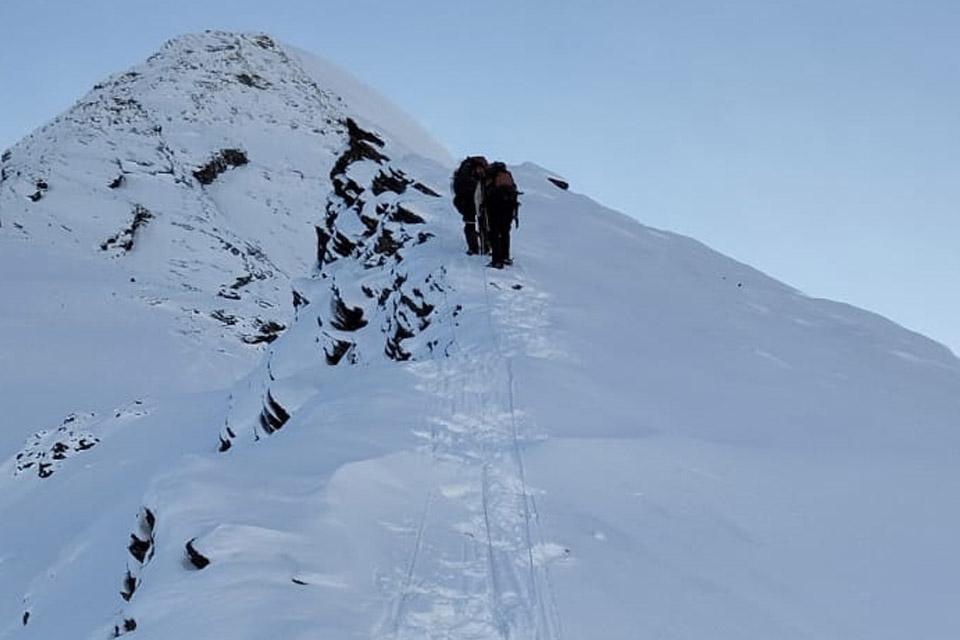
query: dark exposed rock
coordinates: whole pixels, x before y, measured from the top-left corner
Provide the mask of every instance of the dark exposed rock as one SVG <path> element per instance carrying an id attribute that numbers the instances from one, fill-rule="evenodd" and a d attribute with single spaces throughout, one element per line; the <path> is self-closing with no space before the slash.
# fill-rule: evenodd
<path id="1" fill-rule="evenodd" d="M 398 243 L 389 229 L 383 229 L 374 247 L 374 252 L 380 254 L 388 256 L 395 254 L 402 246 L 399 242 Z"/>
<path id="2" fill-rule="evenodd" d="M 364 317 L 364 310 L 360 307 L 351 307 L 347 306 L 340 296 L 339 292 L 335 291 L 331 303 L 331 311 L 332 315 L 331 324 L 336 329 L 349 332 L 356 331 L 364 327 L 368 324 Z"/>
<path id="3" fill-rule="evenodd" d="M 546 179 L 559 188 L 563 190 L 568 190 L 570 186 L 568 182 L 555 177 L 549 177 Z"/>
<path id="4" fill-rule="evenodd" d="M 72 414 L 66 418 L 58 429 L 51 434 L 45 431 L 41 431 L 34 435 L 30 444 L 15 456 L 16 464 L 14 474 L 17 475 L 35 468 L 40 478 L 48 478 L 58 469 L 60 464 L 68 458 L 91 448 L 100 441 L 90 434 L 73 430 L 73 423 L 78 419 L 76 415 Z M 51 440 L 53 444 L 47 445 Z"/>
<path id="5" fill-rule="evenodd" d="M 237 437 L 233 429 L 227 426 L 219 437 L 220 442 L 218 449 L 221 453 L 231 449 L 233 440 Z"/>
<path id="6" fill-rule="evenodd" d="M 206 164 L 193 172 L 194 177 L 203 185 L 209 185 L 220 175 L 232 167 L 239 167 L 247 164 L 249 160 L 245 152 L 239 149 L 223 149 L 218 153 Z"/>
<path id="7" fill-rule="evenodd" d="M 364 188 L 359 185 L 353 180 L 347 177 L 340 177 L 333 180 L 332 183 L 335 194 L 340 197 L 348 208 L 355 207 L 357 210 L 362 209 L 363 200 L 360 200 L 360 195 L 364 192 Z"/>
<path id="8" fill-rule="evenodd" d="M 272 433 L 282 428 L 290 418 L 289 412 L 276 400 L 268 389 L 259 418 L 262 427 L 268 433 Z"/>
<path id="9" fill-rule="evenodd" d="M 258 421 L 260 426 L 265 433 L 269 434 L 273 433 L 278 430 L 279 427 L 275 427 L 273 426 L 265 413 L 261 412 L 258 417 Z"/>
<path id="10" fill-rule="evenodd" d="M 27 197 L 33 202 L 37 202 L 41 199 L 43 198 L 43 192 L 39 190 L 38 190 L 31 194 L 31 195 Z"/>
<path id="11" fill-rule="evenodd" d="M 51 457 L 55 460 L 61 460 L 65 459 L 66 455 L 70 448 L 65 444 L 61 442 L 57 442 L 51 447 L 50 451 Z"/>
<path id="12" fill-rule="evenodd" d="M 128 546 L 128 550 L 130 553 L 138 562 L 143 563 L 152 545 L 151 540 L 142 540 L 134 534 L 130 535 L 131 540 Z"/>
<path id="13" fill-rule="evenodd" d="M 221 289 L 217 294 L 218 296 L 226 299 L 235 300 L 241 300 L 241 295 L 233 290 L 225 290 Z"/>
<path id="14" fill-rule="evenodd" d="M 265 35 L 261 35 L 254 38 L 255 44 L 261 48 L 267 50 L 275 48 L 275 43 L 269 36 Z"/>
<path id="15" fill-rule="evenodd" d="M 383 194 L 407 194 L 411 187 L 425 195 L 440 197 L 436 191 L 387 164 L 389 160 L 380 150 L 386 145 L 379 136 L 363 129 L 353 120 L 346 120 L 348 144 L 335 163 L 330 175 L 333 187 L 325 207 L 325 224 L 317 227 L 319 269 L 343 259 L 355 259 L 369 271 L 389 266 L 394 282 L 390 285 L 367 283 L 358 286 L 365 298 L 376 301 L 378 311 L 387 314 L 384 323 L 379 327 L 385 338 L 384 351 L 387 357 L 399 361 L 410 360 L 415 355 L 402 344 L 429 327 L 436 306 L 420 290 L 402 290 L 407 275 L 400 267 L 406 248 L 426 242 L 435 235 L 424 231 L 410 233 L 407 225 L 425 225 L 427 220 L 410 208 Z M 362 307 L 350 308 L 335 288 L 329 317 L 316 319 L 321 329 L 317 342 L 322 344 L 328 364 L 335 365 L 347 358 L 352 363 L 358 362 L 358 343 L 332 336 L 323 327 L 352 332 L 372 330 Z M 348 175 L 349 166 L 360 161 L 369 161 L 382 165 L 368 182 L 357 183 L 359 173 Z M 416 347 L 432 353 L 439 345 L 439 340 L 425 340 Z M 424 281 L 423 291 L 442 292 L 431 280 L 433 274 Z M 373 208 L 366 193 L 378 198 Z M 349 217 L 349 223 L 339 226 L 340 217 Z"/>
<path id="16" fill-rule="evenodd" d="M 155 545 L 154 534 L 156 523 L 156 518 L 154 514 L 149 508 L 143 507 L 138 515 L 137 532 L 131 534 L 129 543 L 127 548 L 132 557 L 137 561 L 138 567 L 131 569 L 129 565 L 124 574 L 121 585 L 120 596 L 125 602 L 130 602 L 141 585 L 141 580 L 138 569 L 148 563 L 152 558 Z M 124 624 L 115 626 L 114 638 L 137 628 L 132 618 L 124 619 Z"/>
<path id="17" fill-rule="evenodd" d="M 408 361 L 412 355 L 401 346 L 402 341 L 413 337 L 414 333 L 398 322 L 394 333 L 386 342 L 384 352 L 391 359 L 397 361 Z"/>
<path id="18" fill-rule="evenodd" d="M 296 290 L 292 290 L 293 300 L 293 305 L 296 311 L 297 310 L 310 304 L 310 301 L 302 294 Z"/>
<path id="19" fill-rule="evenodd" d="M 136 630 L 138 626 L 134 618 L 126 618 L 121 625 L 115 625 L 113 638 L 117 638 L 125 634 Z"/>
<path id="20" fill-rule="evenodd" d="M 422 296 L 418 296 L 421 301 L 419 305 L 411 298 L 406 295 L 401 295 L 401 302 L 414 313 L 417 317 L 422 319 L 427 317 L 432 313 L 435 307 L 423 300 Z"/>
<path id="21" fill-rule="evenodd" d="M 238 48 L 233 44 L 209 44 L 204 47 L 207 52 L 214 53 L 228 51 L 234 51 Z M 193 52 L 188 50 L 189 54 Z M 206 32 L 209 33 L 209 30 Z"/>
<path id="22" fill-rule="evenodd" d="M 119 174 L 108 184 L 108 188 L 112 189 L 116 189 L 123 185 L 125 181 L 125 177 L 123 174 Z"/>
<path id="23" fill-rule="evenodd" d="M 141 566 L 152 560 L 155 545 L 154 534 L 156 519 L 152 511 L 144 506 L 138 515 L 138 523 L 137 532 L 131 533 L 127 549 L 130 554 Z M 130 600 L 139 585 L 136 575 L 128 569 L 123 580 L 123 589 L 121 593 L 125 600 Z"/>
<path id="24" fill-rule="evenodd" d="M 317 264 L 322 266 L 327 252 L 327 246 L 331 238 L 330 234 L 320 226 L 315 226 L 315 229 L 317 237 Z"/>
<path id="25" fill-rule="evenodd" d="M 235 281 L 230 286 L 230 288 L 236 290 L 248 285 L 253 281 L 254 277 L 252 274 L 246 274 L 246 275 L 237 277 Z"/>
<path id="26" fill-rule="evenodd" d="M 390 169 L 388 174 L 382 170 L 373 178 L 371 185 L 371 189 L 375 196 L 388 191 L 398 194 L 402 194 L 406 191 L 407 187 L 412 181 L 406 178 L 404 172 Z"/>
<path id="27" fill-rule="evenodd" d="M 424 224 L 425 220 L 420 216 L 401 205 L 397 205 L 396 209 L 390 216 L 391 221 L 406 224 Z"/>
<path id="28" fill-rule="evenodd" d="M 374 218 L 361 214 L 359 218 L 366 228 L 364 235 L 364 237 L 369 237 L 375 233 L 380 225 L 380 221 Z M 378 207 L 378 213 L 380 213 L 380 207 Z"/>
<path id="29" fill-rule="evenodd" d="M 123 229 L 113 236 L 101 243 L 100 248 L 105 251 L 114 247 L 120 247 L 124 252 L 128 252 L 133 249 L 136 238 L 140 229 L 148 223 L 148 221 L 154 218 L 154 214 L 141 205 L 137 204 L 134 208 L 133 213 L 133 218 L 129 226 Z"/>
<path id="30" fill-rule="evenodd" d="M 234 167 L 241 166 L 247 164 L 249 161 L 245 152 L 238 149 L 225 149 L 221 151 L 221 156 L 228 165 Z"/>
<path id="31" fill-rule="evenodd" d="M 357 245 L 340 232 L 337 232 L 333 239 L 333 251 L 343 257 L 346 257 L 352 255 Z"/>
<path id="32" fill-rule="evenodd" d="M 373 133 L 362 129 L 353 119 L 348 117 L 344 123 L 348 129 L 348 135 L 351 141 L 364 142 L 372 143 L 380 147 L 384 146 L 383 140 Z"/>
<path id="33" fill-rule="evenodd" d="M 113 636 L 114 638 L 118 638 L 125 634 L 136 630 L 137 626 L 135 619 L 131 618 L 127 618 L 119 625 L 114 625 Z"/>
<path id="34" fill-rule="evenodd" d="M 277 339 L 282 332 L 286 329 L 286 325 L 273 321 L 262 322 L 259 326 L 259 333 L 254 335 L 247 335 L 242 337 L 242 341 L 247 344 L 251 344 L 270 343 Z"/>
<path id="35" fill-rule="evenodd" d="M 119 595 L 126 601 L 130 601 L 137 589 L 138 585 L 136 578 L 128 569 L 123 580 L 123 585 Z"/>
<path id="36" fill-rule="evenodd" d="M 201 570 L 208 566 L 210 564 L 210 560 L 196 549 L 193 543 L 195 542 L 196 538 L 193 538 L 187 542 L 185 546 L 187 557 L 190 562 L 196 569 Z"/>
<path id="37" fill-rule="evenodd" d="M 331 344 L 329 347 L 324 349 L 326 361 L 328 365 L 333 366 L 337 365 L 350 350 L 354 346 L 352 342 L 339 340 L 331 340 Z"/>
<path id="38" fill-rule="evenodd" d="M 214 311 L 210 314 L 212 318 L 217 320 L 228 326 L 232 326 L 238 323 L 237 317 L 226 313 L 224 309 L 219 309 Z"/>
<path id="39" fill-rule="evenodd" d="M 378 136 L 359 127 L 353 119 L 347 118 L 345 124 L 348 130 L 348 146 L 338 159 L 331 170 L 330 177 L 336 183 L 338 177 L 342 175 L 350 164 L 364 160 L 370 160 L 379 164 L 389 159 L 373 147 L 383 147 L 384 143 Z"/>
<path id="40" fill-rule="evenodd" d="M 433 197 L 442 197 L 441 195 L 429 187 L 419 182 L 414 182 L 412 187 L 418 191 L 426 195 Z"/>
<path id="41" fill-rule="evenodd" d="M 257 74 L 240 73 L 236 75 L 236 79 L 243 85 L 254 88 L 263 90 L 269 88 L 270 84 L 267 80 Z"/>

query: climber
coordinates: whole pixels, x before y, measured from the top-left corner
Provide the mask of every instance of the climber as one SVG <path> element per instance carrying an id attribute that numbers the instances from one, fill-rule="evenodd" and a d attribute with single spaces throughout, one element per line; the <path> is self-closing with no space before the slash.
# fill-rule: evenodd
<path id="1" fill-rule="evenodd" d="M 510 254 L 510 227 L 513 222 L 519 227 L 518 209 L 519 205 L 517 188 L 511 173 L 503 162 L 494 162 L 488 166 L 484 180 L 482 214 L 486 219 L 489 230 L 489 241 L 491 249 L 491 260 L 488 266 L 500 269 L 513 263 Z"/>
<path id="2" fill-rule="evenodd" d="M 483 197 L 483 181 L 488 164 L 486 159 L 482 156 L 471 156 L 463 160 L 454 174 L 452 184 L 454 206 L 461 215 L 464 223 L 464 233 L 467 245 L 468 256 L 488 252 L 488 246 L 485 221 L 477 214 L 481 212 Z"/>

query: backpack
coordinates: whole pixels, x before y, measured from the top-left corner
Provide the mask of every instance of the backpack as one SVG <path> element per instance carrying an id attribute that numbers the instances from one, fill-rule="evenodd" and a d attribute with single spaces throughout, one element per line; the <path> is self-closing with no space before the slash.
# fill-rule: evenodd
<path id="1" fill-rule="evenodd" d="M 503 162 L 494 162 L 488 166 L 484 183 L 484 190 L 485 204 L 488 211 L 493 211 L 509 212 L 514 222 L 519 226 L 519 218 L 518 214 L 519 204 L 518 196 L 520 195 L 512 175 Z"/>
<path id="2" fill-rule="evenodd" d="M 487 180 L 488 186 L 495 187 L 504 187 L 516 190 L 516 186 L 511 174 L 504 163 L 499 161 L 490 164 L 487 170 Z"/>
<path id="3" fill-rule="evenodd" d="M 454 174 L 453 178 L 452 187 L 455 196 L 467 199 L 471 198 L 476 187 L 477 179 L 475 175 L 475 169 L 478 165 L 482 166 L 486 166 L 486 159 L 481 156 L 472 156 L 464 159 Z"/>
<path id="4" fill-rule="evenodd" d="M 485 183 L 485 193 L 503 202 L 508 202 L 515 206 L 518 206 L 517 197 L 519 193 L 512 175 L 503 162 L 495 162 L 488 166 Z"/>

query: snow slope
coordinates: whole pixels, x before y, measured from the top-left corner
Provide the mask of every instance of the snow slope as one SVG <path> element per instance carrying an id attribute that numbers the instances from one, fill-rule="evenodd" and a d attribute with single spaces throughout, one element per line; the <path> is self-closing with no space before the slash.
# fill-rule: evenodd
<path id="1" fill-rule="evenodd" d="M 258 35 L 209 33 L 176 39 L 131 75 L 119 75 L 10 151 L 0 188 L 0 363 L 0 402 L 0 638 L 171 638 L 726 638 L 947 639 L 960 634 L 958 529 L 960 363 L 946 348 L 865 311 L 805 296 L 688 238 L 649 228 L 549 182 L 550 172 L 530 164 L 512 168 L 524 194 L 513 268 L 500 273 L 463 254 L 460 225 L 446 195 L 450 163 L 438 143 L 324 63 Z M 224 149 L 243 149 L 249 158 L 205 185 L 192 173 Z M 104 250 L 99 245 L 133 223 L 138 203 L 154 217 Z"/>

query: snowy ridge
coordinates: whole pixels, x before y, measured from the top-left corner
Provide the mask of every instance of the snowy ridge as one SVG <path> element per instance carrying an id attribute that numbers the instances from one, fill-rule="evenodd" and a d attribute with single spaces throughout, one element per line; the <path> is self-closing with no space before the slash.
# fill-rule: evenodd
<path id="1" fill-rule="evenodd" d="M 461 223 L 445 194 L 450 170 L 441 148 L 377 98 L 307 55 L 262 36 L 213 32 L 175 39 L 143 65 L 104 83 L 66 114 L 14 147 L 2 162 L 0 254 L 0 296 L 0 390 L 0 638 L 314 638 L 554 640 L 577 638 L 883 639 L 955 637 L 960 625 L 953 602 L 960 557 L 955 548 L 960 361 L 940 345 L 851 306 L 809 298 L 688 238 L 648 228 L 567 189 L 535 164 L 511 168 L 523 194 L 512 269 L 498 272 L 463 254 Z"/>
<path id="2" fill-rule="evenodd" d="M 383 153 L 385 141 L 348 119 L 348 141 L 331 169 L 332 190 L 328 196 L 322 223 L 316 225 L 317 261 L 315 277 L 294 281 L 294 299 L 298 321 L 291 336 L 270 353 L 265 374 L 258 373 L 253 385 L 264 389 L 256 420 L 246 427 L 235 425 L 237 410 L 233 405 L 220 438 L 220 448 L 226 451 L 240 432 L 248 431 L 256 438 L 278 431 L 289 419 L 293 410 L 304 402 L 304 367 L 368 364 L 384 357 L 397 362 L 447 353 L 452 342 L 449 331 L 438 326 L 451 323 L 460 310 L 446 304 L 445 269 L 442 262 L 446 254 L 426 247 L 436 235 L 424 230 L 434 216 L 414 212 L 437 210 L 438 193 L 391 165 L 390 158 Z M 314 358 L 303 359 L 304 351 L 314 353 Z M 418 261 L 405 260 L 414 251 Z M 299 321 L 302 316 L 316 321 Z"/>

